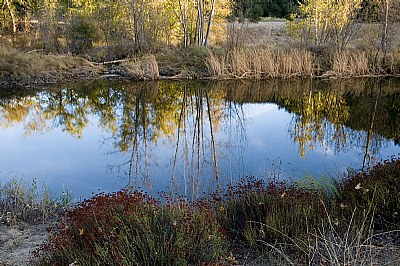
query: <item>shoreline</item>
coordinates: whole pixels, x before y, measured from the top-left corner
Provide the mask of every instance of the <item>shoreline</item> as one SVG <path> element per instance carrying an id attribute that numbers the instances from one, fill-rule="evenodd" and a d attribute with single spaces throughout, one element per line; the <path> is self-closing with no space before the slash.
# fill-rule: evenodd
<path id="1" fill-rule="evenodd" d="M 162 76 L 156 79 L 134 79 L 114 74 L 105 73 L 83 78 L 74 78 L 72 79 L 64 77 L 60 77 L 49 81 L 43 81 L 48 78 L 41 76 L 30 78 L 30 81 L 18 79 L 18 78 L 13 79 L 0 77 L 0 89 L 40 89 L 45 88 L 51 85 L 74 83 L 84 82 L 101 79 L 118 79 L 129 82 L 150 81 L 183 81 L 181 82 L 190 81 L 236 81 L 255 81 L 253 82 L 276 80 L 285 79 L 283 80 L 296 79 L 326 80 L 345 81 L 351 79 L 378 78 L 391 78 L 400 79 L 400 74 L 365 75 L 359 76 L 348 76 L 344 77 L 335 75 L 330 75 L 327 77 L 326 75 L 310 76 L 296 76 L 289 78 L 267 78 L 263 79 L 245 78 L 238 78 L 228 77 L 222 78 L 208 77 L 196 78 L 188 77 L 184 78 L 180 77 L 174 77 Z"/>
<path id="2" fill-rule="evenodd" d="M 299 55 L 301 50 L 276 51 L 260 48 L 251 49 L 233 53 L 232 58 L 228 60 L 210 50 L 205 50 L 196 55 L 193 51 L 179 51 L 183 56 L 176 53 L 161 59 L 152 54 L 139 57 L 100 63 L 88 61 L 82 57 L 25 53 L 20 52 L 11 48 L 6 49 L 0 49 L 0 55 L 8 57 L 6 63 L 0 61 L 0 88 L 12 88 L 23 89 L 38 88 L 53 84 L 92 80 L 97 79 L 114 78 L 132 81 L 163 80 L 175 80 L 179 81 L 198 80 L 252 80 L 256 81 L 278 79 L 299 79 L 342 80 L 354 78 L 400 78 L 400 70 L 396 68 L 389 73 L 381 70 L 376 72 L 376 66 L 363 66 L 360 70 L 353 71 L 352 68 L 361 68 L 348 62 L 341 62 L 346 65 L 336 70 L 336 66 L 332 66 L 335 70 L 329 69 L 321 69 L 314 66 L 320 64 L 319 59 L 310 52 L 304 51 L 306 55 Z M 291 60 L 288 66 L 283 60 Z M 247 60 L 242 63 L 236 60 Z M 176 57 L 178 62 L 173 62 Z M 309 59 L 309 62 L 302 62 Z"/>

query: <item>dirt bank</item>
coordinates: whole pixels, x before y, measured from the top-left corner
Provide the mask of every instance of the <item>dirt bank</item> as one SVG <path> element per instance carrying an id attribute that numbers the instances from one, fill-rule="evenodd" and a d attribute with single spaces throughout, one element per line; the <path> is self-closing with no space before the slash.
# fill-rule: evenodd
<path id="1" fill-rule="evenodd" d="M 31 253 L 43 243 L 46 239 L 48 234 L 46 230 L 50 223 L 42 224 L 28 224 L 24 223 L 22 224 L 13 226 L 5 225 L 0 225 L 0 265 L 11 265 L 9 266 L 17 265 L 21 266 L 25 265 L 29 265 L 29 261 L 31 257 Z"/>
<path id="2" fill-rule="evenodd" d="M 42 54 L 35 51 L 25 53 L 9 47 L 0 46 L 0 87 L 34 87 L 40 84 L 53 83 L 84 79 L 91 79 L 99 77 L 105 73 L 105 66 L 94 64 L 82 58 L 72 56 L 50 55 Z"/>

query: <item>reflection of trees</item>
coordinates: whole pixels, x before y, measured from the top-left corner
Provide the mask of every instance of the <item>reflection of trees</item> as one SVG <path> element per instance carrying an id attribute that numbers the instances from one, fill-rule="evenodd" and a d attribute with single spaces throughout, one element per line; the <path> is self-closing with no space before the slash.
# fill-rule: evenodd
<path id="1" fill-rule="evenodd" d="M 388 125 L 392 125 L 396 123 L 398 128 L 399 119 L 392 120 L 388 119 L 393 111 L 393 107 L 386 104 L 393 101 L 393 97 L 399 97 L 393 94 L 382 96 L 382 82 L 373 86 L 367 84 L 366 88 L 359 94 L 352 92 L 339 93 L 331 90 L 327 91 L 310 91 L 308 95 L 304 95 L 301 101 L 297 100 L 284 104 L 288 109 L 297 114 L 292 132 L 294 141 L 299 144 L 299 152 L 301 156 L 305 155 L 306 150 L 312 149 L 315 143 L 320 143 L 336 152 L 359 147 L 363 147 L 364 151 L 362 169 L 373 163 L 375 158 L 385 141 L 381 134 L 389 138 L 396 140 L 398 130 L 387 128 Z M 347 127 L 351 126 L 351 130 Z"/>
<path id="2" fill-rule="evenodd" d="M 16 99 L 0 99 L 0 127 L 7 128 L 23 122 L 25 120 L 33 106 L 37 104 L 34 97 L 26 97 L 28 98 Z"/>
<path id="3" fill-rule="evenodd" d="M 375 80 L 362 79 L 348 82 L 312 82 L 308 80 L 303 82 L 289 81 L 278 81 L 252 84 L 250 89 L 244 89 L 249 85 L 240 83 L 236 86 L 230 86 L 227 95 L 228 99 L 243 103 L 258 102 L 274 102 L 294 114 L 293 123 L 289 129 L 292 139 L 297 143 L 300 156 L 304 157 L 307 151 L 313 149 L 317 142 L 328 150 L 332 150 L 336 153 L 352 149 L 362 148 L 365 166 L 374 160 L 387 139 L 392 139 L 398 145 L 400 138 L 400 84 L 392 80 Z"/>
<path id="4" fill-rule="evenodd" d="M 331 83 L 306 80 L 300 81 L 276 81 L 250 83 L 242 82 L 225 82 L 201 84 L 168 82 L 124 84 L 93 83 L 69 89 L 56 89 L 36 92 L 32 91 L 0 95 L 0 127 L 7 127 L 23 123 L 27 135 L 37 132 L 44 132 L 56 127 L 74 136 L 79 138 L 94 116 L 98 120 L 98 127 L 110 134 L 116 152 L 129 154 L 128 159 L 120 165 L 119 169 L 125 169 L 131 185 L 136 185 L 132 181 L 142 178 L 147 183 L 150 179 L 150 166 L 155 164 L 156 159 L 152 149 L 155 145 L 170 143 L 174 144 L 174 154 L 172 160 L 171 189 L 176 190 L 179 183 L 185 185 L 179 189 L 193 195 L 198 191 L 204 176 L 214 176 L 213 181 L 220 179 L 218 159 L 223 155 L 222 142 L 215 137 L 222 121 L 232 124 L 231 131 L 227 133 L 238 146 L 245 136 L 245 115 L 240 108 L 245 103 L 273 102 L 295 115 L 290 130 L 294 142 L 298 144 L 300 156 L 303 156 L 318 143 L 337 152 L 363 146 L 366 164 L 372 161 L 386 139 L 393 139 L 396 143 L 400 143 L 400 85 L 389 81 L 377 81 L 361 80 L 354 83 Z M 212 172 L 204 172 L 206 168 L 211 166 Z"/>
<path id="5" fill-rule="evenodd" d="M 0 125 L 3 127 L 13 125 L 17 123 L 22 123 L 25 127 L 25 134 L 29 135 L 36 132 L 43 132 L 51 128 L 58 127 L 72 135 L 81 138 L 83 129 L 87 127 L 89 120 L 88 116 L 96 114 L 97 112 L 101 113 L 101 124 L 109 130 L 113 130 L 113 112 L 108 112 L 112 108 L 109 103 L 102 103 L 104 99 L 108 99 L 110 97 L 104 97 L 95 98 L 85 92 L 67 89 L 64 90 L 39 92 L 34 96 L 19 97 L 18 99 L 4 99 L 0 100 Z"/>
<path id="6" fill-rule="evenodd" d="M 298 115 L 294 117 L 295 123 L 291 133 L 293 140 L 299 144 L 299 153 L 301 157 L 305 156 L 306 150 L 313 150 L 315 142 L 327 143 L 337 151 L 346 145 L 346 134 L 344 134 L 344 127 L 343 122 L 347 121 L 349 114 L 349 108 L 346 104 L 345 100 L 334 92 L 330 91 L 326 92 L 309 90 L 309 92 L 296 99 L 283 99 L 283 105 Z"/>
<path id="7" fill-rule="evenodd" d="M 215 136 L 215 131 L 217 130 L 223 114 L 223 103 L 221 95 L 218 91 L 213 91 L 210 97 L 209 89 L 199 85 L 195 89 L 190 89 L 185 85 L 183 89 L 183 93 L 179 115 L 177 133 L 173 163 L 171 185 L 171 191 L 173 191 L 175 186 L 183 183 L 183 190 L 185 194 L 189 194 L 193 196 L 197 195 L 200 189 L 201 182 L 206 174 L 204 171 L 208 166 L 212 166 L 215 183 L 218 190 L 219 186 L 219 170 L 217 156 L 217 148 Z M 176 182 L 176 174 L 182 175 L 183 182 Z"/>
<path id="8" fill-rule="evenodd" d="M 97 118 L 99 127 L 110 134 L 112 138 L 105 141 L 111 141 L 115 149 L 113 152 L 120 152 L 128 154 L 129 159 L 119 165 L 111 167 L 118 171 L 125 169 L 129 179 L 129 185 L 138 185 L 139 179 L 147 184 L 150 184 L 150 166 L 155 164 L 155 154 L 152 158 L 151 148 L 158 143 L 164 144 L 173 140 L 178 133 L 177 149 L 176 154 L 181 153 L 180 147 L 185 147 L 187 156 L 176 155 L 175 164 L 184 164 L 188 170 L 184 177 L 190 176 L 191 184 L 191 192 L 195 191 L 194 181 L 200 182 L 205 164 L 212 164 L 215 179 L 218 179 L 217 146 L 214 134 L 218 128 L 223 112 L 222 94 L 217 91 L 208 92 L 208 88 L 203 85 L 190 84 L 168 83 L 113 84 L 113 88 L 102 84 L 97 85 L 94 89 L 89 86 L 72 89 L 50 90 L 32 93 L 16 98 L 0 99 L 0 125 L 4 127 L 22 123 L 27 135 L 57 128 L 79 138 L 93 117 Z M 172 173 L 173 179 L 170 186 L 173 186 L 175 176 L 180 174 L 174 169 Z M 180 143 L 180 139 L 185 140 L 185 146 Z"/>

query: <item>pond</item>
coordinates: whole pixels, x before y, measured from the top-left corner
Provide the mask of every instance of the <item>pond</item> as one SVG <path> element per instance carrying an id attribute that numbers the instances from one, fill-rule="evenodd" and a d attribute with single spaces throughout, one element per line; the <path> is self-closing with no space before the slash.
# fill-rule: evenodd
<path id="1" fill-rule="evenodd" d="M 39 184 L 44 184 L 57 193 L 66 188 L 77 198 L 89 197 L 94 192 L 111 192 L 130 186 L 154 193 L 165 191 L 197 197 L 203 193 L 212 192 L 242 177 L 296 179 L 311 175 L 317 178 L 323 176 L 337 176 L 349 169 L 356 171 L 366 170 L 377 162 L 400 154 L 400 81 L 393 79 L 358 79 L 345 81 L 289 80 L 277 80 L 261 82 L 239 81 L 211 82 L 183 82 L 169 81 L 128 83 L 122 81 L 96 80 L 84 83 L 53 86 L 40 90 L 0 90 L 0 179 L 2 183 L 14 177 L 28 179 L 37 178 Z"/>

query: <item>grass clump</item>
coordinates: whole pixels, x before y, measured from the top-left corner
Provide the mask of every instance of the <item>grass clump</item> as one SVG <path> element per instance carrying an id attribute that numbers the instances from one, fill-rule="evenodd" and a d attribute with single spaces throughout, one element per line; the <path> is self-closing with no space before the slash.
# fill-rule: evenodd
<path id="1" fill-rule="evenodd" d="M 333 215 L 334 211 L 325 209 L 325 214 L 319 225 L 313 225 L 306 228 L 306 234 L 302 237 L 297 236 L 293 237 L 286 236 L 286 241 L 272 244 L 267 242 L 262 242 L 273 252 L 270 252 L 268 259 L 273 262 L 283 261 L 291 265 L 305 264 L 312 265 L 396 265 L 400 262 L 400 250 L 396 245 L 395 239 L 400 236 L 399 231 L 387 231 L 380 233 L 375 231 L 373 225 L 373 214 L 366 211 L 363 216 L 357 218 L 355 208 L 345 229 L 340 225 L 340 221 Z"/>
<path id="2" fill-rule="evenodd" d="M 227 194 L 218 201 L 217 209 L 219 221 L 227 230 L 232 238 L 241 241 L 246 246 L 257 249 L 268 263 L 323 265 L 356 265 L 373 264 L 379 262 L 400 262 L 400 250 L 395 243 L 399 241 L 400 223 L 399 217 L 400 209 L 400 160 L 392 159 L 377 165 L 367 173 L 361 173 L 349 176 L 344 179 L 330 182 L 325 179 L 319 180 L 309 177 L 305 180 L 291 183 L 250 179 L 229 188 Z"/>
<path id="3" fill-rule="evenodd" d="M 342 77 L 356 77 L 367 76 L 373 74 L 373 68 L 370 62 L 371 61 L 368 57 L 366 53 L 362 51 L 356 51 L 346 50 L 341 52 L 335 52 L 333 56 L 332 65 L 332 70 L 337 76 Z"/>
<path id="4" fill-rule="evenodd" d="M 67 265 L 74 262 L 78 265 L 199 265 L 203 262 L 213 262 L 217 261 L 226 254 L 227 248 L 222 229 L 219 225 L 214 214 L 205 202 L 189 203 L 184 199 L 174 200 L 167 200 L 163 203 L 140 192 L 131 192 L 126 190 L 111 194 L 101 194 L 81 203 L 74 209 L 66 213 L 64 221 L 55 228 L 49 242 L 38 251 L 38 265 Z"/>
<path id="5" fill-rule="evenodd" d="M 125 62 L 121 65 L 124 70 L 125 74 L 126 75 L 134 79 L 139 80 L 151 80 L 158 79 L 159 77 L 159 71 L 158 64 L 154 55 L 151 54 L 137 59 Z"/>
<path id="6" fill-rule="evenodd" d="M 31 184 L 25 183 L 27 182 L 21 179 L 14 178 L 5 184 L 0 184 L 0 223 L 8 225 L 15 225 L 21 222 L 30 223 L 46 222 L 49 220 L 59 216 L 69 205 L 71 201 L 71 196 L 66 192 L 64 193 L 60 200 L 55 200 L 46 186 L 39 186 L 36 179 L 33 179 Z"/>
<path id="7" fill-rule="evenodd" d="M 283 182 L 279 182 L 272 180 L 267 183 L 263 180 L 252 179 L 248 180 L 244 180 L 236 186 L 230 186 L 221 204 L 218 217 L 220 222 L 224 227 L 229 228 L 232 237 L 244 240 L 251 245 L 258 246 L 264 241 L 274 239 L 280 241 L 287 241 L 286 236 L 298 236 L 305 233 L 305 228 L 310 224 L 318 223 L 323 212 L 323 205 L 319 199 L 319 195 L 308 190 L 303 189 L 299 189 L 294 185 Z"/>

